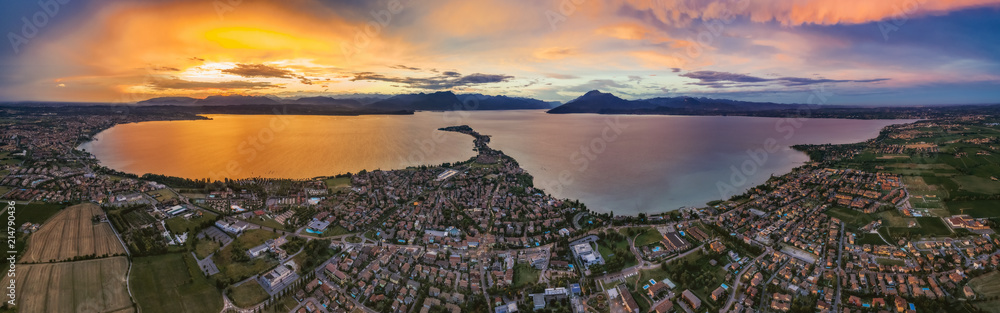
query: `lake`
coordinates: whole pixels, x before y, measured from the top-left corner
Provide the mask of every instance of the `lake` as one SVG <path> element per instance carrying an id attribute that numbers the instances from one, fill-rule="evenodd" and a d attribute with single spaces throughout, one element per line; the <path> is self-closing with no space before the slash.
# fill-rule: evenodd
<path id="1" fill-rule="evenodd" d="M 504 151 L 535 177 L 535 185 L 560 198 L 581 199 L 591 210 L 621 214 L 653 213 L 694 206 L 740 193 L 774 175 L 781 175 L 809 160 L 806 155 L 788 148 L 794 144 L 850 143 L 875 138 L 883 126 L 910 121 L 892 120 L 790 119 L 743 117 L 655 116 L 575 114 L 549 114 L 536 110 L 514 111 L 421 112 L 411 115 L 369 116 L 312 116 L 206 115 L 212 120 L 148 122 L 118 125 L 96 135 L 94 140 L 78 147 L 95 155 L 103 166 L 135 174 L 152 173 L 191 178 L 244 178 L 248 177 L 307 178 L 376 169 L 385 170 L 465 160 L 475 155 L 471 136 L 436 130 L 441 127 L 468 124 L 482 134 L 492 135 L 491 147 Z"/>

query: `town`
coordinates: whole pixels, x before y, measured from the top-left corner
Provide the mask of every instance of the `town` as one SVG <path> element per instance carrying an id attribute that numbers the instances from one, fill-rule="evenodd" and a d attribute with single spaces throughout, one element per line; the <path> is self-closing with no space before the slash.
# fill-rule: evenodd
<path id="1" fill-rule="evenodd" d="M 4 120 L 0 133 L 0 195 L 18 202 L 19 262 L 32 270 L 54 265 L 115 260 L 106 266 L 130 267 L 121 300 L 98 303 L 99 311 L 190 312 L 792 312 L 988 312 L 1000 306 L 1000 256 L 996 234 L 1000 168 L 992 155 L 1000 144 L 1000 120 L 985 115 L 926 120 L 885 128 L 879 137 L 856 145 L 798 145 L 813 161 L 732 198 L 655 215 L 619 216 L 590 210 L 578 201 L 556 198 L 533 186 L 533 177 L 501 151 L 490 148 L 490 137 L 464 125 L 439 129 L 469 135 L 478 154 L 470 160 L 396 170 L 371 170 L 303 180 L 252 178 L 213 181 L 124 173 L 103 167 L 89 153 L 74 148 L 98 132 L 120 123 L 203 118 L 195 115 L 127 114 L 39 114 L 7 112 L 26 116 Z M 95 229 L 93 253 L 46 247 L 59 228 L 74 223 Z M 38 278 L 17 290 L 44 290 L 60 281 Z M 45 301 L 22 301 L 20 311 L 47 311 Z"/>

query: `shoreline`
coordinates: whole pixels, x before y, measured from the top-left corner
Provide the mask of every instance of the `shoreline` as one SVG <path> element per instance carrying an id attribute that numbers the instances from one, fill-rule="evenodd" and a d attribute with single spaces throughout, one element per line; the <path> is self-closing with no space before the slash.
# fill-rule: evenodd
<path id="1" fill-rule="evenodd" d="M 632 210 L 623 210 L 618 206 L 610 205 L 594 206 L 591 210 L 601 213 L 616 212 L 620 214 L 627 212 L 628 215 L 633 216 L 640 214 L 661 214 L 693 208 L 702 208 L 707 207 L 709 203 L 721 200 L 727 200 L 717 197 L 708 198 L 703 202 L 681 205 L 676 207 L 664 208 L 658 205 L 660 209 L 645 211 L 640 209 Z M 255 179 L 261 180 L 290 181 L 305 181 L 336 177 L 341 177 L 348 174 L 352 174 L 352 170 L 336 173 L 326 173 L 314 176 L 295 178 L 279 177 L 260 175 L 249 176 L 240 178 L 227 177 L 230 179 L 236 180 Z M 809 154 L 794 147 L 800 144 L 789 144 L 781 147 L 786 147 L 805 158 L 800 162 L 796 162 L 781 170 L 763 174 L 755 174 L 756 176 L 770 174 L 769 176 L 781 176 L 790 173 L 803 166 L 808 165 L 811 160 Z M 168 176 L 156 173 L 146 173 L 140 174 L 125 172 L 111 168 L 101 163 L 99 158 L 94 155 L 93 159 L 100 166 L 108 170 L 138 178 L 144 175 L 149 174 L 157 176 Z M 385 169 L 381 168 L 375 169 L 362 169 L 358 171 L 382 170 L 387 171 L 405 170 L 423 166 L 440 166 L 446 164 L 451 164 L 464 161 L 452 161 L 439 164 L 431 164 L 413 165 L 400 168 Z M 765 177 L 759 182 L 748 183 L 735 191 L 738 193 L 744 193 L 768 181 Z M 880 133 L 892 125 L 913 123 L 914 121 L 907 120 L 882 127 L 879 131 Z M 558 198 L 571 199 L 581 199 L 578 195 L 563 195 L 559 194 Z M 189 120 L 211 120 L 211 118 L 203 115 L 197 115 L 201 118 L 194 118 Z M 513 157 L 503 153 L 502 151 L 495 150 L 504 156 L 516 161 Z M 176 178 L 180 178 L 188 180 L 199 180 L 204 178 L 186 178 L 177 176 Z M 76 146 L 75 150 L 81 151 L 79 147 L 86 143 L 82 143 Z M 853 143 L 863 142 L 873 138 L 867 138 Z M 113 126 L 98 132 L 98 134 L 114 127 Z M 453 132 L 464 133 L 461 131 L 450 130 Z M 91 151 L 84 151 L 92 156 Z M 521 110 L 524 111 L 539 111 L 537 110 Z M 449 131 L 444 128 L 441 128 L 442 131 Z M 540 185 L 539 188 L 548 189 Z M 469 128 L 472 133 L 476 131 Z M 469 134 L 475 138 L 479 138 L 474 135 Z M 617 208 L 612 210 L 611 206 Z M 759 117 L 748 117 L 751 118 L 761 118 Z M 164 121 L 173 121 L 171 120 L 161 120 Z M 489 136 L 483 136 L 489 139 Z"/>

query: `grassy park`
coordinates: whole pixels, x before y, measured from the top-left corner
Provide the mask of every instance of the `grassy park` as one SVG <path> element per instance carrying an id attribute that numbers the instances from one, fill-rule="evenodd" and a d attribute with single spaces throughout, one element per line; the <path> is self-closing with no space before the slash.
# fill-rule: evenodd
<path id="1" fill-rule="evenodd" d="M 634 239 L 634 243 L 636 247 L 641 247 L 658 243 L 664 239 L 662 234 L 658 230 L 654 228 L 648 228 Z"/>
<path id="2" fill-rule="evenodd" d="M 525 264 L 517 264 L 514 268 L 514 273 L 513 286 L 515 289 L 527 286 L 538 282 L 540 277 L 540 271 L 529 265 Z"/>

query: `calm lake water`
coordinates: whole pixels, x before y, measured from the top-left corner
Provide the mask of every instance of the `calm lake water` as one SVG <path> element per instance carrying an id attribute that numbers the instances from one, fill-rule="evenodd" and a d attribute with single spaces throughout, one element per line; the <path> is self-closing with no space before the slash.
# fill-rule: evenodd
<path id="1" fill-rule="evenodd" d="M 555 115 L 531 111 L 419 112 L 411 116 L 287 116 L 207 115 L 213 120 L 152 122 L 119 125 L 98 134 L 96 140 L 78 147 L 94 154 L 104 166 L 131 173 L 153 173 L 192 178 L 252 177 L 307 178 L 376 169 L 392 169 L 465 160 L 475 155 L 471 136 L 435 130 L 440 127 L 465 124 L 493 137 L 491 146 L 515 158 L 535 179 L 535 184 L 558 197 L 580 199 L 595 211 L 631 214 L 667 211 L 702 204 L 740 192 L 763 182 L 771 175 L 781 175 L 809 160 L 805 155 L 788 148 L 791 144 L 850 143 L 874 138 L 887 125 L 909 121 L 812 119 L 798 121 L 770 118 L 666 116 L 616 116 L 587 114 Z"/>

